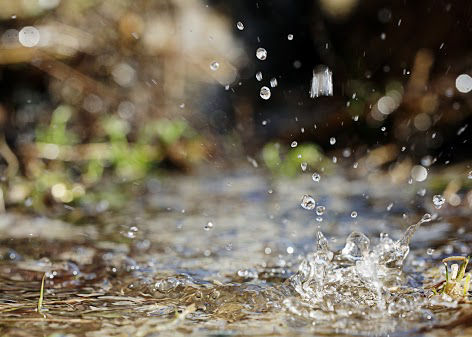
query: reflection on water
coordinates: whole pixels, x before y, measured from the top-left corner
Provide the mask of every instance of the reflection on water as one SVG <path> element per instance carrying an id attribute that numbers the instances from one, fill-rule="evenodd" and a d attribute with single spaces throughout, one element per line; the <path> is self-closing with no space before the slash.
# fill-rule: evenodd
<path id="1" fill-rule="evenodd" d="M 45 335 L 61 332 L 79 336 L 139 336 L 187 334 L 202 335 L 262 334 L 289 335 L 309 333 L 330 334 L 360 333 L 365 334 L 402 333 L 425 331 L 460 317 L 466 305 L 444 298 L 429 299 L 431 292 L 424 287 L 439 281 L 442 273 L 439 261 L 448 255 L 470 255 L 470 208 L 462 207 L 451 212 L 445 207 L 436 210 L 429 195 L 419 196 L 417 192 L 426 186 L 418 184 L 399 187 L 380 181 L 348 180 L 343 175 L 327 176 L 314 182 L 308 173 L 294 180 L 274 179 L 241 170 L 225 175 L 211 174 L 147 181 L 143 189 L 146 193 L 129 201 L 127 208 L 120 211 L 99 213 L 78 224 L 6 213 L 0 220 L 1 257 L 0 326 L 3 332 L 20 336 L 26 326 L 30 334 Z M 36 312 L 41 280 L 45 272 L 46 278 L 42 314 Z M 304 209 L 299 202 L 304 194 L 313 196 L 313 207 Z M 425 219 L 419 228 L 408 226 L 417 222 L 426 213 L 432 213 L 432 219 Z M 432 334 L 441 335 L 443 330 L 433 330 Z"/>

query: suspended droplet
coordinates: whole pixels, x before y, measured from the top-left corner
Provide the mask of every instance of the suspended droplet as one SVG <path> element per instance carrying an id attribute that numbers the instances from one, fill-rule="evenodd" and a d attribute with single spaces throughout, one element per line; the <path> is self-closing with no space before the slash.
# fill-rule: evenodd
<path id="1" fill-rule="evenodd" d="M 263 48 L 258 48 L 256 51 L 256 57 L 260 60 L 265 60 L 267 57 L 267 51 Z"/>
<path id="2" fill-rule="evenodd" d="M 263 79 L 263 76 L 261 72 L 260 71 L 256 73 L 256 78 L 259 82 L 260 81 Z"/>
<path id="3" fill-rule="evenodd" d="M 430 248 L 427 249 L 427 254 L 430 255 L 432 255 L 434 253 L 434 249 Z"/>
<path id="4" fill-rule="evenodd" d="M 352 211 L 351 213 L 351 217 L 354 218 L 356 218 L 358 214 L 357 213 L 356 211 Z"/>
<path id="5" fill-rule="evenodd" d="M 265 86 L 263 86 L 260 90 L 260 97 L 265 100 L 268 100 L 271 96 L 271 92 L 269 88 Z"/>
<path id="6" fill-rule="evenodd" d="M 301 166 L 302 171 L 306 171 L 307 167 L 307 163 L 305 162 L 303 162 L 300 164 Z"/>
<path id="7" fill-rule="evenodd" d="M 445 202 L 445 198 L 441 195 L 434 195 L 433 198 L 433 203 L 436 209 L 440 209 Z"/>
<path id="8" fill-rule="evenodd" d="M 304 195 L 301 202 L 301 206 L 305 209 L 309 210 L 313 210 L 315 208 L 316 204 L 314 198 L 309 195 Z"/>
<path id="9" fill-rule="evenodd" d="M 278 84 L 277 80 L 276 78 L 272 78 L 270 81 L 270 86 L 273 88 L 277 86 Z"/>
<path id="10" fill-rule="evenodd" d="M 315 172 L 314 174 L 313 172 L 312 179 L 313 181 L 318 182 L 320 181 L 321 177 L 319 173 Z"/>
<path id="11" fill-rule="evenodd" d="M 297 147 L 298 144 L 297 141 L 293 141 L 291 144 L 292 149 L 293 148 Z"/>
<path id="12" fill-rule="evenodd" d="M 320 206 L 322 205 L 316 207 L 316 214 L 319 215 L 323 215 L 325 211 L 325 206 Z"/>
<path id="13" fill-rule="evenodd" d="M 293 34 L 288 34 L 287 38 L 289 39 L 287 40 L 291 40 L 289 41 L 293 40 L 293 36 L 294 38 Z"/>
<path id="14" fill-rule="evenodd" d="M 243 30 L 244 28 L 244 24 L 240 21 L 238 21 L 236 25 L 239 30 Z"/>
<path id="15" fill-rule="evenodd" d="M 219 63 L 215 61 L 214 61 L 210 64 L 210 68 L 213 72 L 214 71 L 218 70 L 219 66 Z"/>
<path id="16" fill-rule="evenodd" d="M 208 222 L 204 227 L 204 230 L 207 231 L 211 230 L 213 227 L 214 226 L 212 222 Z"/>
<path id="17" fill-rule="evenodd" d="M 333 145 L 336 143 L 336 138 L 335 137 L 331 137 L 330 140 L 330 144 Z"/>

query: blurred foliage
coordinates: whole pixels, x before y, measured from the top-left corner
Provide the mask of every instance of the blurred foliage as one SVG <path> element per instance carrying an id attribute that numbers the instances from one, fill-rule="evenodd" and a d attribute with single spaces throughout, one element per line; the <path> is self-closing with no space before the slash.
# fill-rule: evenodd
<path id="1" fill-rule="evenodd" d="M 8 201 L 14 203 L 26 203 L 33 206 L 36 210 L 44 210 L 49 199 L 61 203 L 99 202 L 101 200 L 107 200 L 108 205 L 118 207 L 123 205 L 128 196 L 111 191 L 107 193 L 100 189 L 106 171 L 110 177 L 117 177 L 122 181 L 131 182 L 141 179 L 151 174 L 154 167 L 165 160 L 172 157 L 177 166 L 192 165 L 202 160 L 205 156 L 204 140 L 183 120 L 156 119 L 135 130 L 138 137 L 133 143 L 128 138 L 131 128 L 128 122 L 114 116 L 106 116 L 100 124 L 103 128 L 103 135 L 91 143 L 83 145 L 87 147 L 84 152 L 85 156 L 70 156 L 82 145 L 77 145 L 78 136 L 67 125 L 71 117 L 72 107 L 60 106 L 53 113 L 49 127 L 39 126 L 36 131 L 35 149 L 37 156 L 30 158 L 28 165 L 29 171 L 28 180 L 17 176 L 9 185 Z M 64 156 L 71 161 L 62 160 L 61 156 L 65 151 L 72 152 Z"/>
<path id="2" fill-rule="evenodd" d="M 323 155 L 321 149 L 316 144 L 300 144 L 293 148 L 286 149 L 281 147 L 279 143 L 272 142 L 265 145 L 261 151 L 261 155 L 266 166 L 272 173 L 293 177 L 302 170 L 301 166 L 306 164 L 309 168 L 318 170 L 329 171 L 332 169 L 332 165 L 328 159 Z"/>

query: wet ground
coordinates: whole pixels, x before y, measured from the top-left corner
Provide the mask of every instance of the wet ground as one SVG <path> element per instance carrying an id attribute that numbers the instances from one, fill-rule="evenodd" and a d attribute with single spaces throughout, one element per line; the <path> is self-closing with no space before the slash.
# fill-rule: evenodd
<path id="1" fill-rule="evenodd" d="M 0 217 L 0 333 L 4 336 L 172 336 L 188 334 L 198 336 L 269 335 L 273 336 L 318 335 L 428 335 L 472 334 L 471 305 L 460 301 L 432 298 L 427 286 L 440 281 L 443 274 L 441 259 L 453 255 L 470 256 L 472 239 L 471 207 L 466 193 L 460 193 L 461 201 L 455 208 L 446 203 L 439 209 L 435 209 L 427 182 L 395 185 L 380 175 L 375 178 L 349 178 L 344 174 L 322 175 L 318 183 L 307 173 L 295 179 L 272 178 L 248 169 L 238 169 L 229 174 L 202 172 L 197 175 L 149 179 L 144 183 L 129 187 L 145 191 L 133 197 L 118 211 L 108 211 L 106 202 L 89 205 L 87 209 L 65 208 L 58 217 L 44 217 L 8 212 Z M 432 214 L 432 221 L 422 224 L 411 241 L 409 254 L 402 267 L 391 268 L 373 284 L 379 287 L 377 292 L 369 290 L 370 281 L 359 273 L 357 262 L 339 260 L 335 269 L 322 270 L 345 275 L 329 284 L 330 295 L 314 300 L 296 289 L 295 279 L 301 263 L 316 250 L 318 229 L 323 232 L 331 252 L 341 251 L 350 232 L 358 231 L 370 238 L 372 248 L 386 232 L 393 240 L 400 239 L 408 226 L 417 222 L 426 213 Z M 304 194 L 312 195 L 319 207 L 308 211 L 299 205 Z M 37 310 L 42 277 L 46 274 L 41 312 Z M 88 212 L 88 217 L 76 217 L 76 212 Z"/>

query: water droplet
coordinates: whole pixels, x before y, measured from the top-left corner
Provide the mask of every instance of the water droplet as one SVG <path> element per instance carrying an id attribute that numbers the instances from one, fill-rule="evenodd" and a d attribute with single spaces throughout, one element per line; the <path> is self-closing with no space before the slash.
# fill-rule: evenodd
<path id="1" fill-rule="evenodd" d="M 307 163 L 305 162 L 303 162 L 300 164 L 301 166 L 302 171 L 306 171 L 307 167 Z"/>
<path id="2" fill-rule="evenodd" d="M 382 40 L 385 40 L 386 38 L 386 34 L 384 33 L 382 33 L 380 37 L 381 37 Z"/>
<path id="3" fill-rule="evenodd" d="M 293 254 L 294 250 L 294 248 L 290 246 L 286 248 L 286 250 L 288 254 Z"/>
<path id="4" fill-rule="evenodd" d="M 390 211 L 392 208 L 394 204 L 395 203 L 390 203 L 387 207 L 387 211 Z"/>
<path id="5" fill-rule="evenodd" d="M 335 137 L 331 137 L 330 140 L 330 144 L 333 145 L 336 143 L 336 138 Z"/>
<path id="6" fill-rule="evenodd" d="M 218 70 L 219 66 L 219 63 L 215 61 L 214 61 L 210 64 L 210 68 L 213 72 L 214 71 Z"/>
<path id="7" fill-rule="evenodd" d="M 257 168 L 258 166 L 258 165 L 257 161 L 253 158 L 249 156 L 247 156 L 247 159 L 249 163 L 251 163 L 254 168 Z"/>
<path id="8" fill-rule="evenodd" d="M 386 131 L 386 127 L 384 125 L 382 128 L 381 126 L 381 131 L 384 131 L 382 132 Z"/>
<path id="9" fill-rule="evenodd" d="M 256 73 L 256 78 L 259 82 L 260 81 L 263 79 L 263 76 L 261 72 L 260 71 Z"/>
<path id="10" fill-rule="evenodd" d="M 321 177 L 319 173 L 315 172 L 314 174 L 313 172 L 312 179 L 313 181 L 318 182 L 320 181 Z"/>
<path id="11" fill-rule="evenodd" d="M 468 179 L 472 179 L 472 172 L 471 170 L 468 174 Z"/>
<path id="12" fill-rule="evenodd" d="M 277 80 L 276 78 L 272 78 L 270 81 L 270 86 L 273 88 L 277 86 L 278 84 Z"/>
<path id="13" fill-rule="evenodd" d="M 19 41 L 24 47 L 28 47 L 29 48 L 34 47 L 39 43 L 40 39 L 40 33 L 38 29 L 32 26 L 25 26 L 20 30 L 18 35 Z"/>
<path id="14" fill-rule="evenodd" d="M 260 90 L 260 97 L 265 100 L 268 100 L 271 96 L 271 92 L 269 88 L 265 86 L 263 86 Z"/>
<path id="15" fill-rule="evenodd" d="M 351 217 L 354 218 L 356 218 L 358 214 L 357 213 L 356 211 L 352 211 L 351 213 Z"/>
<path id="16" fill-rule="evenodd" d="M 287 38 L 289 39 L 287 40 L 291 40 L 289 41 L 293 40 L 293 36 L 294 38 L 293 34 L 288 34 Z"/>
<path id="17" fill-rule="evenodd" d="M 204 227 L 204 230 L 207 231 L 211 230 L 213 227 L 214 226 L 212 222 L 209 221 Z"/>
<path id="18" fill-rule="evenodd" d="M 240 21 L 238 21 L 236 25 L 239 30 L 243 30 L 244 28 L 244 24 Z"/>
<path id="19" fill-rule="evenodd" d="M 301 206 L 305 209 L 309 210 L 313 210 L 315 208 L 316 204 L 314 198 L 309 195 L 304 195 L 301 202 Z"/>
<path id="20" fill-rule="evenodd" d="M 265 120 L 263 120 L 262 123 L 263 126 L 267 125 L 267 121 Z"/>
<path id="21" fill-rule="evenodd" d="M 292 149 L 293 148 L 297 147 L 298 144 L 297 141 L 293 141 L 291 144 Z"/>
<path id="22" fill-rule="evenodd" d="M 441 195 L 434 195 L 433 198 L 433 203 L 436 209 L 440 209 L 445 202 L 445 198 Z"/>
<path id="23" fill-rule="evenodd" d="M 258 48 L 256 51 L 256 57 L 260 60 L 266 60 L 267 56 L 267 51 L 263 48 Z"/>
<path id="24" fill-rule="evenodd" d="M 322 205 L 316 207 L 316 214 L 319 215 L 323 215 L 325 211 L 325 206 L 320 206 Z"/>
<path id="25" fill-rule="evenodd" d="M 431 214 L 427 213 L 425 213 L 422 218 L 421 221 L 422 222 L 428 222 L 432 220 L 432 218 Z"/>
<path id="26" fill-rule="evenodd" d="M 435 250 L 431 248 L 428 248 L 427 250 L 427 254 L 430 255 L 432 255 L 433 254 Z"/>

